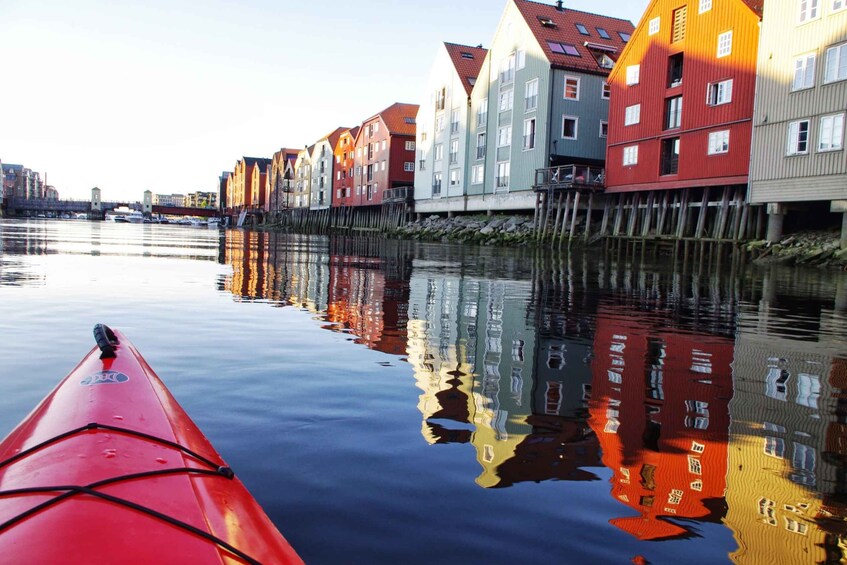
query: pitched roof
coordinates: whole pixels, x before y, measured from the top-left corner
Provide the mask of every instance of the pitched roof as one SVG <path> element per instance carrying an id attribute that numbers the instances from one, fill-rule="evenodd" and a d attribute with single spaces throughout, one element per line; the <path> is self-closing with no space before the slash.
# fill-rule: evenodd
<path id="1" fill-rule="evenodd" d="M 630 21 L 617 18 L 564 8 L 560 11 L 556 6 L 527 0 L 512 0 L 522 15 L 552 66 L 602 74 L 607 74 L 609 70 L 598 63 L 598 58 L 605 54 L 615 62 L 627 43 L 621 36 L 620 32 L 630 36 L 635 28 Z M 604 30 L 609 37 L 602 37 L 598 28 Z M 579 31 L 578 24 L 584 27 L 587 35 Z M 572 50 L 577 54 L 568 55 L 565 50 Z"/>
<path id="2" fill-rule="evenodd" d="M 474 47 L 445 42 L 444 45 L 448 53 L 468 95 L 470 95 L 488 50 L 481 47 Z"/>
<path id="3" fill-rule="evenodd" d="M 246 166 L 252 167 L 252 166 L 257 164 L 262 167 L 268 164 L 272 163 L 272 159 L 268 158 L 262 158 L 248 157 L 244 156 L 242 159 Z"/>
<path id="4" fill-rule="evenodd" d="M 340 137 L 344 132 L 350 129 L 346 127 L 338 127 L 330 133 L 320 139 L 319 141 L 326 139 L 331 147 L 334 149 Z"/>
<path id="5" fill-rule="evenodd" d="M 416 125 L 415 118 L 419 108 L 418 104 L 399 103 L 395 103 L 364 121 L 366 122 L 372 120 L 373 118 L 380 117 L 388 129 L 389 133 L 396 135 L 407 135 L 414 136 L 416 133 Z"/>

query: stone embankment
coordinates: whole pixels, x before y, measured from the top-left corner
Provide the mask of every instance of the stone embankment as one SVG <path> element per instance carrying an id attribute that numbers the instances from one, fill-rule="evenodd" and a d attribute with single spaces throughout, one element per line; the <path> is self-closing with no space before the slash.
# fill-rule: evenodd
<path id="1" fill-rule="evenodd" d="M 518 245 L 535 241 L 533 218 L 523 216 L 491 216 L 481 215 L 446 218 L 432 215 L 417 221 L 413 222 L 392 231 L 391 235 L 402 238 L 419 240 L 477 244 L 482 245 Z"/>
<path id="2" fill-rule="evenodd" d="M 775 264 L 798 265 L 805 265 L 814 267 L 847 269 L 847 249 L 840 249 L 840 233 L 837 229 L 829 231 L 807 231 L 786 235 L 779 242 L 755 241 L 747 243 L 744 248 L 752 254 L 754 263 L 762 265 Z"/>

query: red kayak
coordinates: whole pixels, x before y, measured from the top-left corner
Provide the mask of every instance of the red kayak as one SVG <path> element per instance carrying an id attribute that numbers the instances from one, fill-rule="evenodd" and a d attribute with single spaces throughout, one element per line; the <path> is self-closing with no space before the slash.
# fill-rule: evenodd
<path id="1" fill-rule="evenodd" d="M 303 563 L 299 557 L 131 343 L 120 333 L 98 324 L 94 330 L 98 345 L 0 445 L 0 561 L 39 564 L 74 563 L 157 563 Z"/>

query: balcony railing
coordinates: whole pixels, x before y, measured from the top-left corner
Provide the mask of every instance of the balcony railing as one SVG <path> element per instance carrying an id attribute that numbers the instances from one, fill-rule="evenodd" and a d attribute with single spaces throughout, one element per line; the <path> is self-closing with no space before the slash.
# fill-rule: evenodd
<path id="1" fill-rule="evenodd" d="M 383 190 L 382 203 L 412 202 L 414 198 L 414 186 L 405 186 L 401 187 L 396 187 Z"/>
<path id="2" fill-rule="evenodd" d="M 541 169 L 536 169 L 534 189 L 538 190 L 555 189 L 587 189 L 600 191 L 604 189 L 605 177 L 605 171 L 604 167 L 573 164 Z"/>

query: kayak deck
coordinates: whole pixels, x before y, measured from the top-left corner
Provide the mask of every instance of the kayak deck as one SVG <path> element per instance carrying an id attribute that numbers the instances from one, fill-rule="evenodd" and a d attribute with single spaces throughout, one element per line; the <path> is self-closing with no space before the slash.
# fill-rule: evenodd
<path id="1" fill-rule="evenodd" d="M 18 562 L 59 563 L 69 561 L 139 563 L 298 563 L 302 562 L 268 517 L 134 347 L 120 333 L 110 331 L 108 344 L 93 349 L 78 365 L 0 445 L 0 555 L 13 555 Z"/>

